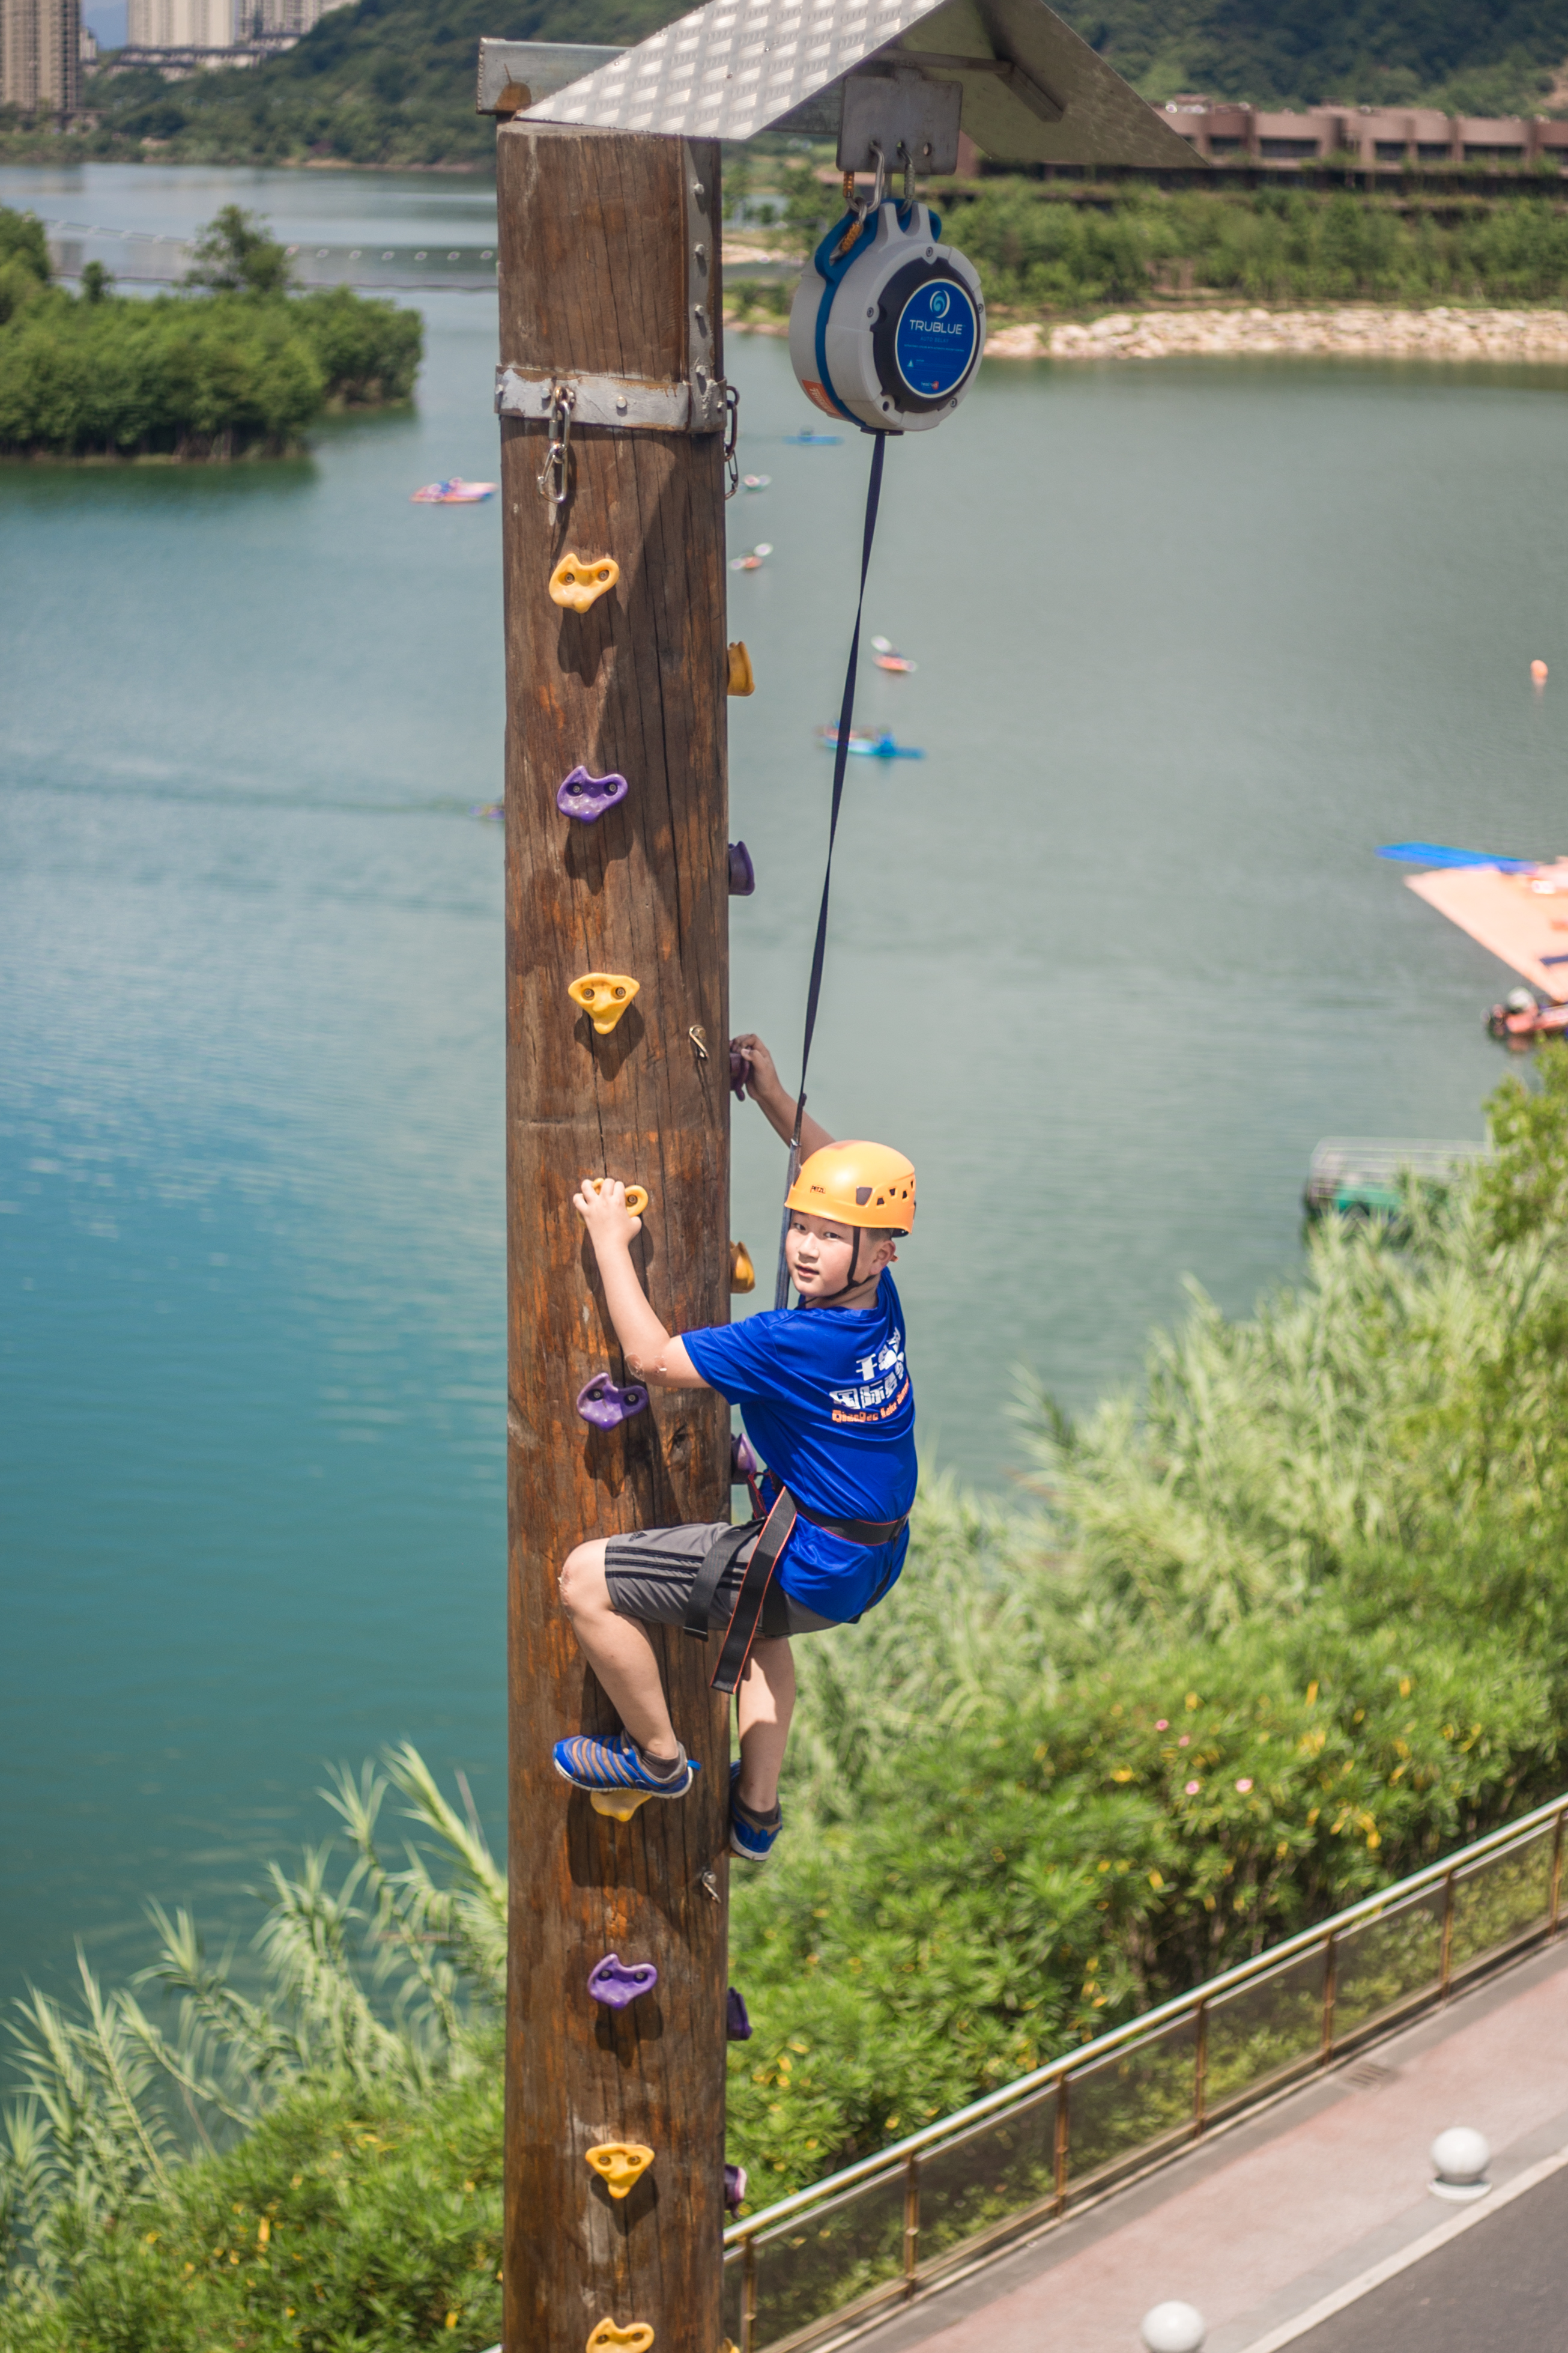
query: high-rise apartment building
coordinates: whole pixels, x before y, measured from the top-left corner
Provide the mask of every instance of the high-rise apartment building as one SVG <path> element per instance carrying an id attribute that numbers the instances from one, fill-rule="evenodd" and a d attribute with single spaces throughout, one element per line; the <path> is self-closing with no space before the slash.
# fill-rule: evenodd
<path id="1" fill-rule="evenodd" d="M 0 101 L 31 114 L 69 116 L 78 110 L 80 82 L 80 0 L 0 0 Z"/>
<path id="2" fill-rule="evenodd" d="M 128 0 L 127 41 L 132 48 L 186 49 L 227 49 L 236 39 L 235 0 Z"/>
<path id="3" fill-rule="evenodd" d="M 311 28 L 330 7 L 348 4 L 348 0 L 128 0 L 127 42 L 132 50 L 216 51 L 258 44 L 279 47 L 289 46 Z M 0 6 L 11 5 L 11 0 L 0 0 Z"/>

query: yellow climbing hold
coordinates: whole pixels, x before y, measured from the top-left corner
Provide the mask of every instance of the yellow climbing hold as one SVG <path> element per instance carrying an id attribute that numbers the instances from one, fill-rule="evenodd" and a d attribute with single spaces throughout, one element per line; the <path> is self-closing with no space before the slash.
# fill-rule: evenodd
<path id="1" fill-rule="evenodd" d="M 732 1293 L 740 1294 L 748 1293 L 755 1289 L 756 1282 L 755 1270 L 743 1242 L 731 1242 L 731 1256 L 730 1289 Z"/>
<path id="2" fill-rule="evenodd" d="M 728 645 L 728 675 L 727 691 L 730 696 L 749 696 L 755 691 L 755 680 L 747 647 L 742 640 Z"/>
<path id="3" fill-rule="evenodd" d="M 629 1821 L 652 1793 L 648 1791 L 638 1792 L 619 1789 L 616 1790 L 594 1790 L 589 1793 L 591 1808 L 604 1817 L 624 1822 Z"/>
<path id="4" fill-rule="evenodd" d="M 585 2162 L 605 2181 L 613 2199 L 624 2200 L 642 2175 L 654 2161 L 655 2152 L 645 2145 L 612 2142 L 591 2147 L 585 2153 Z"/>
<path id="5" fill-rule="evenodd" d="M 608 1036 L 639 991 L 639 983 L 629 976 L 592 971 L 575 979 L 568 987 L 568 996 L 590 1014 L 596 1033 Z"/>
<path id="6" fill-rule="evenodd" d="M 586 2353 L 648 2353 L 655 2341 L 655 2331 L 652 2326 L 645 2323 L 633 2323 L 623 2327 L 605 2317 L 597 2324 L 587 2341 Z"/>
<path id="7" fill-rule="evenodd" d="M 586 612 L 596 601 L 617 583 L 619 575 L 618 565 L 609 556 L 586 561 L 571 553 L 564 555 L 550 576 L 549 592 L 552 602 L 581 613 Z"/>
<path id="8" fill-rule="evenodd" d="M 647 1208 L 650 1197 L 646 1187 L 637 1184 L 628 1184 L 625 1189 L 626 1207 L 630 1214 L 640 1219 Z M 587 1180 L 595 1193 L 601 1193 L 605 1178 Z"/>

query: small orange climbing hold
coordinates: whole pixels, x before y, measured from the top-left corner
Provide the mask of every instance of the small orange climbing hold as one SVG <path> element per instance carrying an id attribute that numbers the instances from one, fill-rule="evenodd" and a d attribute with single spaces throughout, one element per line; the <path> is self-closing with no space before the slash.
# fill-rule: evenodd
<path id="1" fill-rule="evenodd" d="M 641 1218 L 647 1210 L 650 1197 L 646 1187 L 637 1184 L 627 1184 L 625 1189 L 626 1208 L 632 1216 Z M 605 1178 L 586 1180 L 595 1194 L 602 1191 Z"/>
<path id="2" fill-rule="evenodd" d="M 564 555 L 550 576 L 549 594 L 557 605 L 584 613 L 619 581 L 618 565 L 609 556 L 586 561 L 571 553 Z"/>
<path id="3" fill-rule="evenodd" d="M 743 1242 L 731 1242 L 730 1284 L 731 1293 L 742 1294 L 750 1293 L 755 1289 L 756 1282 L 755 1270 Z"/>
<path id="4" fill-rule="evenodd" d="M 1548 664 L 1542 659 L 1536 657 L 1530 665 L 1531 680 L 1539 687 L 1545 683 L 1549 675 Z"/>
<path id="5" fill-rule="evenodd" d="M 742 640 L 728 645 L 728 670 L 727 691 L 730 696 L 749 696 L 755 691 L 755 679 L 747 648 Z"/>
<path id="6" fill-rule="evenodd" d="M 638 982 L 629 976 L 592 971 L 575 979 L 568 987 L 568 996 L 590 1014 L 596 1033 L 608 1036 L 640 990 Z"/>
<path id="7" fill-rule="evenodd" d="M 597 2324 L 587 2341 L 586 2353 L 648 2353 L 655 2341 L 655 2331 L 652 2326 L 645 2323 L 634 2323 L 622 2326 L 606 2317 Z"/>
<path id="8" fill-rule="evenodd" d="M 655 2152 L 645 2145 L 611 2142 L 592 2147 L 585 2152 L 585 2162 L 605 2181 L 612 2199 L 624 2200 L 642 2175 L 654 2161 Z"/>

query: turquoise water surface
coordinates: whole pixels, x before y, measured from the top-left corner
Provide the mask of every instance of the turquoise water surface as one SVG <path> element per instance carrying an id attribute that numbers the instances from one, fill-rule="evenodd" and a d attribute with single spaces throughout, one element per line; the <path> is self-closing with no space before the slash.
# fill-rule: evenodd
<path id="1" fill-rule="evenodd" d="M 221 470 L 0 468 L 0 1391 L 5 1640 L 0 1647 L 0 1993 L 68 1976 L 74 1935 L 110 1975 L 146 1957 L 145 1894 L 234 1924 L 265 1859 L 322 1830 L 322 1765 L 410 1736 L 499 1823 L 503 1737 L 500 834 L 469 813 L 500 789 L 500 512 L 413 508 L 407 492 L 437 473 L 494 474 L 494 298 L 424 297 L 429 349 L 415 414 L 331 425 L 297 464 Z M 1025 1460 L 1006 1408 L 1021 1364 L 1078 1408 L 1135 1372 L 1148 1326 L 1177 1314 L 1187 1270 L 1234 1311 L 1299 1262 L 1299 1189 L 1319 1134 L 1473 1134 L 1503 1061 L 1480 1028 L 1502 971 L 1404 891 L 1374 844 L 1416 835 L 1534 854 L 1564 849 L 1563 382 L 1552 375 L 1201 362 L 1142 368 L 989 367 L 958 419 L 891 449 L 868 619 L 920 660 L 913 679 L 868 678 L 860 719 L 924 747 L 923 762 L 852 764 L 812 1100 L 828 1124 L 902 1143 L 920 1166 L 921 1223 L 900 1266 L 928 1459 L 998 1488 Z M 773 483 L 731 509 L 732 543 L 774 543 L 763 570 L 731 579 L 731 632 L 751 644 L 760 691 L 731 708 L 733 825 L 757 860 L 758 894 L 733 906 L 734 1008 L 794 1071 L 831 775 L 812 727 L 836 712 L 858 546 L 866 445 L 789 446 L 809 417 L 778 341 L 733 337 L 747 467 Z M 0 174 L 0 202 L 176 234 L 236 196 L 289 235 L 485 237 L 493 199 L 477 182 L 101 168 Z M 776 1229 L 780 1154 L 751 1110 L 737 1113 L 733 1230 L 766 1268 Z"/>

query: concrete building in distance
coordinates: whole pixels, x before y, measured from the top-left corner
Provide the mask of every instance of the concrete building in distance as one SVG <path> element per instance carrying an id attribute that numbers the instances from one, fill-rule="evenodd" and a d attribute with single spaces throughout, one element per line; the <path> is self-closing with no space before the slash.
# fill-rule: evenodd
<path id="1" fill-rule="evenodd" d="M 66 118 L 77 111 L 79 100 L 81 30 L 79 0 L 0 0 L 0 101 L 29 114 Z"/>
<path id="2" fill-rule="evenodd" d="M 1568 164 L 1568 121 L 1534 118 L 1464 118 L 1420 109 L 1377 109 L 1343 104 L 1319 106 L 1301 112 L 1277 112 L 1193 96 L 1170 100 L 1163 111 L 1202 156 L 1216 163 L 1233 162 L 1289 172 L 1314 160 L 1331 157 L 1352 161 L 1357 170 L 1391 174 L 1415 169 L 1449 170 L 1468 164 L 1502 170 L 1532 166 L 1563 171 Z"/>
<path id="3" fill-rule="evenodd" d="M 236 0 L 128 0 L 127 45 L 132 48 L 226 50 L 234 47 Z"/>
<path id="4" fill-rule="evenodd" d="M 332 6 L 349 5 L 351 0 L 128 0 L 127 45 L 120 62 L 164 63 L 186 71 L 200 66 L 247 63 L 289 47 Z"/>

